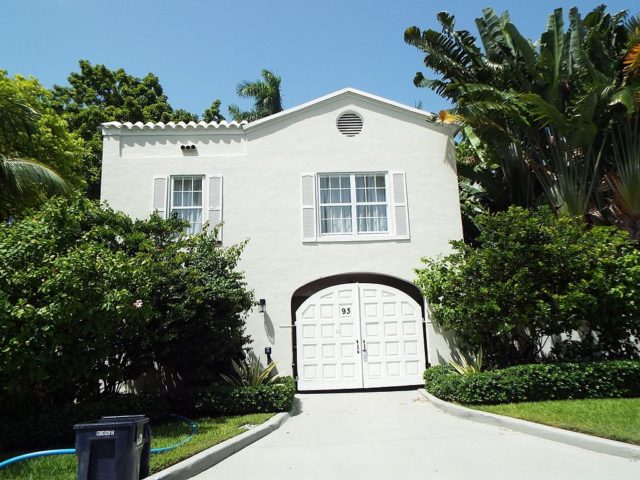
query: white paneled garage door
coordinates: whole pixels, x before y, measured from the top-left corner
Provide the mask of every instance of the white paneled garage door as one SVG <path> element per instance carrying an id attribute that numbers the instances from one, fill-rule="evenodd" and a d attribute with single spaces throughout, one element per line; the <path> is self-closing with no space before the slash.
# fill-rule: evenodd
<path id="1" fill-rule="evenodd" d="M 424 342 L 422 325 L 421 308 L 413 299 L 403 292 L 394 288 L 378 284 L 361 283 L 338 285 L 321 290 L 306 300 L 296 312 L 296 328 L 298 388 L 304 390 L 353 389 L 412 385 L 421 384 L 425 365 Z"/>

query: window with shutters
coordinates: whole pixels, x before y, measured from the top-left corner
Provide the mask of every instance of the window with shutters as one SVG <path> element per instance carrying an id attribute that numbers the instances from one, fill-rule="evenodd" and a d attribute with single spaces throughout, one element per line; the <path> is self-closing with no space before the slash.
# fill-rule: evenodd
<path id="1" fill-rule="evenodd" d="M 186 233 L 193 234 L 201 232 L 203 220 L 203 176 L 171 176 L 170 209 L 171 213 L 181 219 L 188 221 L 189 225 L 186 229 Z"/>
<path id="2" fill-rule="evenodd" d="M 321 235 L 336 235 L 371 234 L 388 233 L 388 213 L 386 173 L 353 173 L 351 174 L 319 174 L 319 219 Z"/>
<path id="3" fill-rule="evenodd" d="M 301 173 L 301 222 L 303 242 L 368 241 L 400 240 L 409 239 L 409 222 L 405 173 L 400 171 L 386 172 L 345 172 Z"/>

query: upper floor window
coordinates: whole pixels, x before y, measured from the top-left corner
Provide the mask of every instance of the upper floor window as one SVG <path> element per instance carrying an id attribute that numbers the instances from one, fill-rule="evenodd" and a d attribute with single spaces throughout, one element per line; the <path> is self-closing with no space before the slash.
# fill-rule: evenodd
<path id="1" fill-rule="evenodd" d="M 388 207 L 387 182 L 385 173 L 319 174 L 319 219 L 321 235 L 339 235 L 355 233 L 359 234 L 376 233 L 388 233 Z"/>
<path id="2" fill-rule="evenodd" d="M 301 173 L 301 226 L 303 242 L 319 242 L 409 240 L 410 236 L 405 172 L 400 171 L 333 173 Z"/>
<path id="3" fill-rule="evenodd" d="M 198 233 L 202 230 L 203 216 L 203 176 L 171 176 L 170 212 L 179 218 L 189 222 L 186 232 L 190 234 Z"/>

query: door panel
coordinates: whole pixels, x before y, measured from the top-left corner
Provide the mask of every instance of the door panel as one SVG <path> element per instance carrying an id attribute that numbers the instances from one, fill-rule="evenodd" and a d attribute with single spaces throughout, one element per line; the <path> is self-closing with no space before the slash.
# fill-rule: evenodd
<path id="1" fill-rule="evenodd" d="M 368 388 L 421 384 L 425 365 L 421 310 L 414 300 L 403 292 L 387 286 L 375 284 L 359 284 L 360 294 L 363 349 L 363 387 Z"/>
<path id="2" fill-rule="evenodd" d="M 327 288 L 315 294 L 302 304 L 296 313 L 296 325 L 298 385 L 299 390 L 354 389 L 421 384 L 425 363 L 421 310 L 417 303 L 410 297 L 397 289 L 377 284 L 345 284 Z"/>
<path id="3" fill-rule="evenodd" d="M 360 343 L 358 296 L 357 284 L 348 284 L 328 288 L 317 293 L 301 306 L 296 314 L 297 363 L 298 371 L 298 389 L 305 390 L 362 388 L 362 366 L 359 347 Z"/>

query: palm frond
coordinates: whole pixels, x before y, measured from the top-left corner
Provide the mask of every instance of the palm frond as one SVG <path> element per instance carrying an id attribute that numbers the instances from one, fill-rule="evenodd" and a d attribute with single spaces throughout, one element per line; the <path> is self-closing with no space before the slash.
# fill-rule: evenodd
<path id="1" fill-rule="evenodd" d="M 481 346 L 479 350 L 476 354 L 472 354 L 470 359 L 465 355 L 456 349 L 460 362 L 452 360 L 448 362 L 456 371 L 459 375 L 470 375 L 482 372 L 483 368 L 483 350 Z"/>
<path id="2" fill-rule="evenodd" d="M 622 87 L 612 94 L 608 105 L 611 106 L 619 104 L 624 106 L 628 114 L 632 114 L 635 110 L 634 97 L 634 92 L 632 88 L 628 87 Z M 639 51 L 640 54 L 640 48 Z"/>
<path id="3" fill-rule="evenodd" d="M 511 43 L 513 44 L 514 50 L 518 52 L 522 57 L 523 61 L 522 63 L 526 69 L 527 73 L 531 76 L 533 76 L 535 72 L 536 56 L 536 52 L 531 42 L 522 36 L 515 26 L 511 23 L 507 23 L 504 28 L 506 34 L 508 34 L 511 38 Z"/>
<path id="4" fill-rule="evenodd" d="M 511 55 L 510 47 L 502 31 L 504 23 L 508 22 L 508 17 L 499 17 L 492 8 L 484 8 L 482 11 L 482 17 L 475 20 L 480 36 L 484 48 L 487 56 L 491 60 L 501 62 L 507 57 Z"/>
<path id="5" fill-rule="evenodd" d="M 562 8 L 557 8 L 548 18 L 546 30 L 540 37 L 540 65 L 549 70 L 549 83 L 546 101 L 557 107 L 560 105 L 560 84 L 562 75 L 564 44 L 564 26 Z"/>
<path id="6" fill-rule="evenodd" d="M 548 141 L 544 144 L 539 143 L 535 147 L 536 162 L 532 166 L 550 204 L 559 214 L 571 217 L 584 222 L 591 205 L 596 183 L 599 181 L 598 171 L 605 143 L 603 142 L 598 152 L 591 148 L 580 148 L 573 145 L 555 129 L 548 129 Z"/>
<path id="7" fill-rule="evenodd" d="M 51 194 L 66 194 L 70 191 L 70 187 L 64 179 L 51 168 L 34 160 L 15 158 L 9 158 L 0 154 L 0 185 L 17 196 L 22 196 L 34 193 L 40 191 Z"/>
<path id="8" fill-rule="evenodd" d="M 629 231 L 635 239 L 640 240 L 640 116 L 636 115 L 634 120 L 619 127 L 613 136 L 613 144 L 614 162 L 616 170 L 605 175 L 605 179 L 613 194 L 613 202 L 612 209 L 615 216 L 615 223 Z"/>
<path id="9" fill-rule="evenodd" d="M 406 29 L 404 33 L 404 39 L 405 43 L 418 48 L 419 44 L 421 40 L 421 30 L 416 26 L 411 26 Z"/>
<path id="10" fill-rule="evenodd" d="M 632 43 L 640 42 L 640 12 L 639 12 L 632 16 L 627 16 L 623 24 L 623 26 L 627 34 L 629 41 Z"/>
<path id="11" fill-rule="evenodd" d="M 235 386 L 257 386 L 275 383 L 279 379 L 278 375 L 271 375 L 277 364 L 273 362 L 263 368 L 259 358 L 253 351 L 250 351 L 244 361 L 239 362 L 232 359 L 232 367 L 236 376 L 228 376 L 221 373 L 221 376 L 225 382 Z"/>
<path id="12" fill-rule="evenodd" d="M 631 76 L 640 76 L 640 37 L 637 43 L 631 46 L 628 50 L 623 61 L 625 73 Z"/>
<path id="13" fill-rule="evenodd" d="M 563 133 L 568 131 L 570 126 L 569 122 L 565 115 L 554 105 L 548 102 L 538 94 L 532 93 L 523 93 L 516 96 L 527 106 L 530 116 L 537 122 L 541 123 L 542 126 L 550 125 L 556 128 Z"/>

